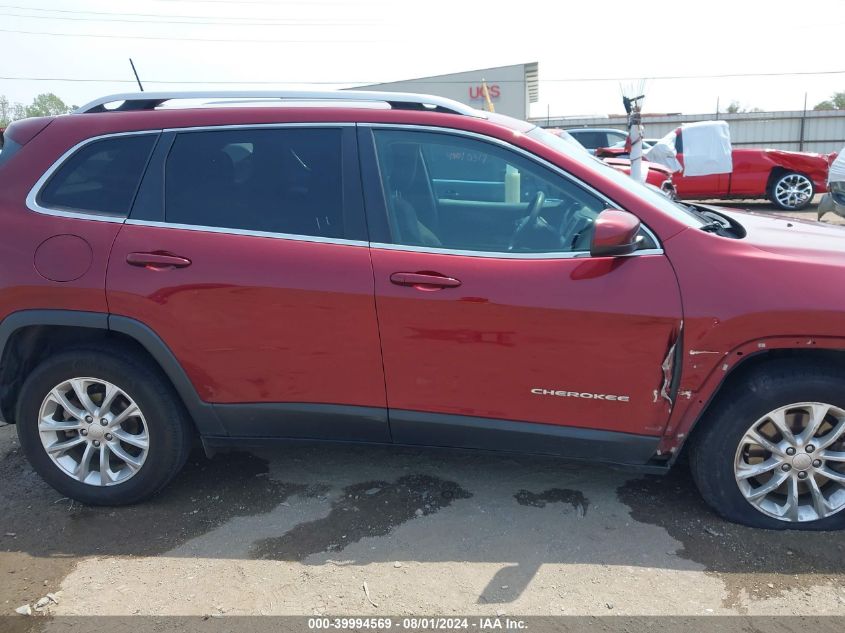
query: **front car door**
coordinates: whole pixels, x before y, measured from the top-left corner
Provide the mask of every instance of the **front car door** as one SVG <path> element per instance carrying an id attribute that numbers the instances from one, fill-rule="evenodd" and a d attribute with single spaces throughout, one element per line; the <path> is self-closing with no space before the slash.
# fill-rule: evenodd
<path id="1" fill-rule="evenodd" d="M 362 128 L 359 134 L 370 228 L 375 232 L 371 247 L 391 430 L 395 442 L 528 450 L 621 462 L 644 462 L 651 456 L 668 416 L 667 402 L 659 394 L 666 377 L 661 367 L 678 335 L 681 316 L 679 292 L 673 270 L 653 236 L 644 229 L 644 249 L 627 258 L 590 258 L 589 249 L 593 219 L 610 203 L 581 182 L 505 143 L 445 130 L 418 130 L 376 125 Z"/>
<path id="2" fill-rule="evenodd" d="M 731 173 L 725 173 L 690 176 L 681 171 L 673 175 L 672 180 L 678 195 L 679 199 L 692 198 L 704 199 L 709 198 L 719 199 L 729 194 L 731 182 Z M 678 162 L 685 168 L 686 164 L 684 153 L 684 138 L 682 129 L 678 129 L 675 140 L 675 144 Z"/>
<path id="3" fill-rule="evenodd" d="M 155 151 L 130 217 L 115 242 L 109 265 L 107 292 L 111 314 L 135 319 L 153 330 L 173 352 L 202 400 L 212 404 L 227 434 L 237 436 L 278 436 L 388 441 L 383 376 L 373 296 L 373 280 L 367 241 L 354 126 L 298 125 L 222 127 L 164 132 Z"/>

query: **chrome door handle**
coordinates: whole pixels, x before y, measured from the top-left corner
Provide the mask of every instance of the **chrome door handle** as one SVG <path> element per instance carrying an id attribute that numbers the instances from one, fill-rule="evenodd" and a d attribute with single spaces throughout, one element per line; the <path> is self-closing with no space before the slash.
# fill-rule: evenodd
<path id="1" fill-rule="evenodd" d="M 432 288 L 450 288 L 459 287 L 462 283 L 457 279 L 434 273 L 423 273 L 397 272 L 390 275 L 390 281 L 397 285 L 405 286 L 422 287 L 421 289 Z"/>
<path id="2" fill-rule="evenodd" d="M 127 254 L 126 261 L 129 265 L 154 269 L 182 268 L 189 266 L 192 262 L 187 258 L 166 253 L 154 252 L 136 252 Z"/>

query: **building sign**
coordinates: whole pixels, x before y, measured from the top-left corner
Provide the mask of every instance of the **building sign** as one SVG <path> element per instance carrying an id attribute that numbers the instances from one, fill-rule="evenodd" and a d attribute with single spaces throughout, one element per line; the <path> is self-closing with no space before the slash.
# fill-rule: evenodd
<path id="1" fill-rule="evenodd" d="M 472 100 L 484 100 L 482 84 L 474 85 L 469 87 L 469 98 Z M 488 84 L 488 90 L 491 101 L 500 97 L 500 86 L 497 84 Z"/>

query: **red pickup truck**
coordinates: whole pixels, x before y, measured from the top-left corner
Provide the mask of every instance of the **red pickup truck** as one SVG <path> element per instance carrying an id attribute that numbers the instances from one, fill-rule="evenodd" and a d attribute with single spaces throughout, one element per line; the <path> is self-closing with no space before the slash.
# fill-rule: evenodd
<path id="1" fill-rule="evenodd" d="M 729 173 L 701 176 L 685 176 L 682 171 L 674 173 L 672 179 L 679 199 L 743 199 L 766 198 L 779 208 L 787 210 L 801 210 L 809 204 L 816 193 L 827 192 L 827 177 L 830 163 L 835 159 L 836 154 L 823 155 L 818 153 L 799 152 L 771 149 L 734 148 L 732 152 L 733 171 Z M 627 152 L 624 147 L 598 148 L 595 156 L 602 158 L 627 158 Z M 682 127 L 675 131 L 677 160 L 684 165 Z"/>

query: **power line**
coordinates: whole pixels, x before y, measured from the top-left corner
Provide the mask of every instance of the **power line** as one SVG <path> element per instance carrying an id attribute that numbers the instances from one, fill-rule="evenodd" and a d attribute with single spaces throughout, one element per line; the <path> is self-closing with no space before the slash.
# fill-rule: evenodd
<path id="1" fill-rule="evenodd" d="M 154 0 L 167 3 L 174 3 L 178 2 L 200 4 L 213 4 L 236 5 L 248 4 L 259 5 L 271 5 L 280 6 L 276 0 Z M 287 0 L 284 5 L 335 6 L 345 4 L 341 1 L 333 1 L 320 3 L 313 0 L 303 0 L 293 1 Z"/>
<path id="2" fill-rule="evenodd" d="M 613 82 L 619 81 L 645 79 L 652 81 L 659 80 L 676 80 L 765 77 L 802 76 L 817 76 L 845 74 L 845 70 L 838 71 L 813 71 L 770 73 L 741 73 L 731 74 L 656 76 L 652 77 L 574 78 L 562 78 L 540 79 L 544 83 Z M 304 81 L 286 80 L 282 81 L 262 80 L 257 81 L 195 80 L 144 80 L 152 84 L 196 84 L 219 85 L 274 85 L 287 84 L 310 85 L 330 85 L 396 83 L 372 80 Z M 0 76 L 0 80 L 11 81 L 95 82 L 110 83 L 136 83 L 128 79 L 107 79 L 89 78 Z M 459 80 L 401 80 L 423 85 L 428 84 L 463 84 L 468 82 Z M 494 80 L 499 84 L 522 84 L 524 80 Z"/>
<path id="3" fill-rule="evenodd" d="M 160 2 L 173 3 L 180 2 L 189 3 L 238 5 L 245 4 L 268 5 L 273 5 L 280 6 L 276 0 L 154 0 Z M 315 4 L 322 6 L 332 6 L 344 3 L 341 1 L 333 1 L 322 3 L 318 3 L 311 0 L 301 0 L 297 1 L 286 1 L 285 5 L 308 5 L 312 6 Z"/>
<path id="4" fill-rule="evenodd" d="M 332 26 L 367 26 L 377 24 L 372 22 L 285 22 L 274 22 L 269 20 L 258 22 L 243 22 L 239 21 L 231 22 L 230 18 L 222 17 L 214 21 L 197 20 L 189 16 L 182 16 L 190 19 L 176 20 L 156 20 L 92 17 L 49 16 L 39 15 L 25 15 L 17 13 L 0 13 L 0 16 L 15 17 L 27 19 L 96 22 L 116 23 L 202 25 L 235 26 L 263 26 L 286 27 L 313 26 L 317 27 Z M 161 16 L 165 17 L 178 17 L 176 16 Z"/>
<path id="5" fill-rule="evenodd" d="M 52 9 L 37 7 L 29 7 L 17 5 L 0 4 L 0 8 L 43 13 L 57 13 L 79 15 L 99 15 L 121 17 L 121 16 L 142 17 L 178 18 L 197 19 L 231 19 L 235 20 L 252 19 L 260 19 L 265 20 L 264 16 L 241 16 L 197 15 L 171 14 L 149 13 L 113 12 L 96 11 L 79 9 Z M 268 17 L 267 20 L 279 19 L 283 19 Z M 301 4 L 310 4 L 306 2 Z"/>
<path id="6" fill-rule="evenodd" d="M 193 80 L 182 81 L 170 80 L 163 80 L 159 81 L 144 79 L 146 84 L 205 84 L 228 85 L 275 85 L 288 84 L 311 85 L 330 85 L 361 84 L 369 82 L 357 81 L 253 81 L 229 81 L 211 80 L 207 81 Z M 137 83 L 133 80 L 125 79 L 71 78 L 31 77 L 0 77 L 0 81 L 41 81 L 95 83 Z"/>
<path id="7" fill-rule="evenodd" d="M 0 32 L 29 35 L 61 37 L 83 37 L 113 39 L 133 39 L 167 41 L 223 42 L 238 43 L 261 43 L 284 44 L 333 43 L 352 44 L 361 44 L 366 42 L 359 40 L 313 39 L 264 39 L 200 38 L 138 35 L 108 34 L 74 33 L 30 31 L 7 29 L 0 29 Z M 367 40 L 367 43 L 382 42 L 387 40 Z"/>

